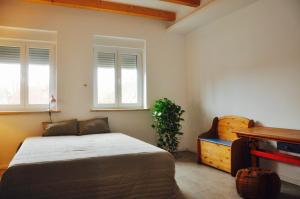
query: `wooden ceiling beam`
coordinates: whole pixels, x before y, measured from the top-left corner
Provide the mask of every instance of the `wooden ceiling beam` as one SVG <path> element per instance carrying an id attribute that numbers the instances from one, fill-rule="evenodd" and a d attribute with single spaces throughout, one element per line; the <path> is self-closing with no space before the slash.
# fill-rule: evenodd
<path id="1" fill-rule="evenodd" d="M 138 16 L 155 19 L 167 21 L 175 21 L 176 19 L 176 13 L 174 12 L 151 8 L 139 6 L 127 4 L 100 0 L 30 0 L 31 2 L 44 3 L 53 5 L 66 6 L 66 7 L 79 8 L 94 10 L 115 13 L 129 15 L 134 16 Z"/>
<path id="2" fill-rule="evenodd" d="M 192 7 L 196 7 L 200 6 L 200 4 L 201 0 L 162 0 L 160 1 L 170 2 L 172 3 L 184 5 Z"/>

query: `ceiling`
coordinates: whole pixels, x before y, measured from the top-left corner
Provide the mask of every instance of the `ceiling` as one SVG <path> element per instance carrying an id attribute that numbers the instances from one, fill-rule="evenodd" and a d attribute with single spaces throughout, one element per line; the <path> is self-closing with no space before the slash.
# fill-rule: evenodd
<path id="1" fill-rule="evenodd" d="M 197 28 L 200 28 L 215 21 L 240 9 L 258 1 L 259 0 L 214 0 L 208 4 L 210 5 L 205 7 L 201 6 L 201 9 L 198 9 L 193 12 L 187 17 L 182 18 L 181 20 L 177 20 L 175 24 L 174 22 L 168 29 L 169 31 L 178 33 L 182 34 L 186 34 Z"/>
<path id="2" fill-rule="evenodd" d="M 159 0 L 106 0 L 106 1 L 122 3 L 128 4 L 135 5 L 152 8 L 164 10 L 169 11 L 176 12 L 176 20 L 182 19 L 184 17 L 190 14 L 194 11 L 198 9 L 198 8 L 182 5 L 174 3 L 167 2 Z M 213 0 L 201 0 L 201 3 L 199 7 L 201 7 L 211 1 Z"/>

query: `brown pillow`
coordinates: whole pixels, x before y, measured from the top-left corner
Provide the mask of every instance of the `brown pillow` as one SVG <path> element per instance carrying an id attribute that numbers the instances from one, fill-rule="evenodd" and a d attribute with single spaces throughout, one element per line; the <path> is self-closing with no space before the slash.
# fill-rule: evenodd
<path id="1" fill-rule="evenodd" d="M 83 121 L 79 121 L 79 130 L 78 135 L 96 134 L 101 133 L 109 133 L 110 131 L 108 122 L 108 118 L 107 117 L 105 118 L 97 118 Z"/>
<path id="2" fill-rule="evenodd" d="M 44 130 L 43 136 L 57 136 L 72 135 L 76 135 L 78 134 L 77 125 L 77 119 L 72 119 L 74 120 L 69 120 L 57 122 L 51 123 L 43 123 Z"/>

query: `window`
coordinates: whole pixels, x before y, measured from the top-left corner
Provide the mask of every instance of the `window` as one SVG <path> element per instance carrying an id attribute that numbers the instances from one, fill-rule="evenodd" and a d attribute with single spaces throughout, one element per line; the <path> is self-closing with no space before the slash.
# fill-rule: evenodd
<path id="1" fill-rule="evenodd" d="M 143 53 L 143 49 L 138 49 L 122 47 L 116 47 L 94 46 L 94 57 L 95 61 L 94 74 L 94 108 L 143 108 L 143 67 L 142 63 Z"/>
<path id="2" fill-rule="evenodd" d="M 34 42 L 8 42 L 0 41 L 0 111 L 25 111 L 46 110 L 48 107 L 50 95 L 56 96 L 55 81 L 55 71 L 54 58 L 55 52 L 54 54 L 55 45 L 46 43 Z"/>

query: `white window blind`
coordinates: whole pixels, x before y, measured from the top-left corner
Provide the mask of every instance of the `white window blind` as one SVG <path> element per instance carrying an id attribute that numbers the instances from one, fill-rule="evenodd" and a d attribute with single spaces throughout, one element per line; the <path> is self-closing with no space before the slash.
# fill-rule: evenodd
<path id="1" fill-rule="evenodd" d="M 127 68 L 136 69 L 137 67 L 137 55 L 123 54 L 121 54 L 121 67 L 123 68 Z"/>
<path id="2" fill-rule="evenodd" d="M 44 65 L 48 65 L 49 63 L 49 49 L 35 48 L 29 48 L 29 61 L 31 64 Z"/>
<path id="3" fill-rule="evenodd" d="M 14 63 L 20 63 L 20 47 L 1 46 L 0 47 L 0 63 L 4 64 Z"/>
<path id="4" fill-rule="evenodd" d="M 97 53 L 96 62 L 97 66 L 99 67 L 114 68 L 115 66 L 115 54 L 113 53 L 109 53 L 99 52 Z"/>

